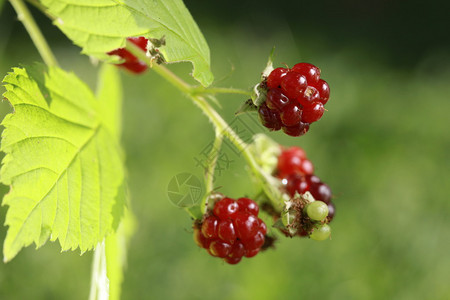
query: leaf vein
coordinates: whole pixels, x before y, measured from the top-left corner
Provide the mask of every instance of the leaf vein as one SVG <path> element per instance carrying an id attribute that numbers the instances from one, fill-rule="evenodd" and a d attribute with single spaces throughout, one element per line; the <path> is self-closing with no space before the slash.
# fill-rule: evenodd
<path id="1" fill-rule="evenodd" d="M 18 232 L 14 238 L 13 243 L 15 243 L 17 239 L 20 235 L 23 229 L 26 222 L 37 207 L 45 200 L 48 195 L 53 189 L 56 185 L 58 191 L 57 181 L 58 182 L 61 178 L 61 177 L 66 171 L 73 163 L 80 153 L 94 137 L 98 130 L 102 126 L 98 125 L 95 131 L 88 137 L 86 141 L 74 155 L 72 159 L 68 164 L 66 168 L 60 173 L 58 177 L 53 184 L 40 200 L 35 204 L 24 220 L 24 221 L 20 226 L 20 228 Z M 70 216 L 70 208 L 69 210 L 69 218 Z M 66 236 L 65 241 L 67 238 L 67 234 L 66 232 Z M 56 212 L 55 217 L 56 219 L 56 214 L 59 212 Z M 69 225 L 70 223 L 70 218 L 69 220 Z"/>

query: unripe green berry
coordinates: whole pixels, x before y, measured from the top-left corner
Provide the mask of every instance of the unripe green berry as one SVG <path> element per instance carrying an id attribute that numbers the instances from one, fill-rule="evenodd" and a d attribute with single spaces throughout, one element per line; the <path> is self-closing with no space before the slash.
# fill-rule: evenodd
<path id="1" fill-rule="evenodd" d="M 310 238 L 319 241 L 321 241 L 326 239 L 329 238 L 329 237 L 331 233 L 331 229 L 329 225 L 325 224 L 321 224 L 316 227 L 310 235 Z"/>
<path id="2" fill-rule="evenodd" d="M 306 212 L 309 217 L 311 220 L 320 221 L 324 220 L 328 215 L 328 205 L 321 201 L 315 201 L 311 203 L 309 203 L 306 207 Z"/>

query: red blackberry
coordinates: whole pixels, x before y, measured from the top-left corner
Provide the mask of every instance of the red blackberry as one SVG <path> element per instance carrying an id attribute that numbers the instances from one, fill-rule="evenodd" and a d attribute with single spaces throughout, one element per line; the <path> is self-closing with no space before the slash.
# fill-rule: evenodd
<path id="1" fill-rule="evenodd" d="M 318 82 L 319 81 L 321 72 L 320 69 L 313 65 L 308 63 L 298 63 L 292 67 L 291 71 L 304 75 L 309 85 L 313 85 L 313 84 Z"/>
<path id="2" fill-rule="evenodd" d="M 270 74 L 267 79 L 267 87 L 271 89 L 277 88 L 280 87 L 281 83 L 281 79 L 289 72 L 289 69 L 285 68 L 275 68 Z"/>
<path id="3" fill-rule="evenodd" d="M 276 131 L 281 129 L 281 122 L 280 117 L 278 111 L 269 109 L 265 103 L 263 103 L 259 108 L 258 110 L 261 123 L 266 127 L 271 130 Z"/>
<path id="4" fill-rule="evenodd" d="M 304 108 L 302 116 L 302 121 L 309 122 L 307 123 L 312 123 L 318 121 L 322 116 L 324 112 L 324 108 L 322 103 L 320 102 L 314 102 L 313 105 Z"/>
<path id="5" fill-rule="evenodd" d="M 278 177 L 282 178 L 290 174 L 297 173 L 308 175 L 312 175 L 314 171 L 313 164 L 307 158 L 304 150 L 299 147 L 294 146 L 286 149 L 283 149 L 281 153 L 278 158 L 277 168 L 278 170 Z"/>
<path id="6" fill-rule="evenodd" d="M 293 126 L 283 126 L 282 129 L 285 133 L 291 136 L 298 137 L 296 136 L 301 136 L 305 134 L 309 131 L 310 125 L 309 123 L 305 123 L 301 122 Z"/>
<path id="7" fill-rule="evenodd" d="M 125 61 L 117 65 L 133 73 L 138 74 L 143 72 L 147 69 L 147 65 L 127 50 L 124 48 L 119 48 L 106 53 L 109 55 L 117 55 Z M 144 37 L 130 37 L 126 39 L 133 43 L 145 51 L 147 50 L 148 39 Z"/>
<path id="8" fill-rule="evenodd" d="M 307 87 L 307 82 L 306 77 L 301 74 L 293 72 L 288 72 L 281 80 L 281 87 L 282 91 L 285 95 L 291 99 L 294 99 L 298 97 L 304 92 Z"/>
<path id="9" fill-rule="evenodd" d="M 275 173 L 278 178 L 283 179 L 285 184 L 284 188 L 286 193 L 291 197 L 294 197 L 297 193 L 301 195 L 309 191 L 316 201 L 320 201 L 328 206 L 328 214 L 326 220 L 327 224 L 333 219 L 335 212 L 335 205 L 331 202 L 332 194 L 330 187 L 321 181 L 319 177 L 314 174 L 314 167 L 311 161 L 307 159 L 305 151 L 299 147 L 294 146 L 287 148 L 283 148 L 279 156 L 278 155 L 277 169 Z M 298 229 L 303 232 L 300 236 L 304 236 L 308 235 L 308 229 Z"/>
<path id="10" fill-rule="evenodd" d="M 308 132 L 310 124 L 319 120 L 325 111 L 323 105 L 327 103 L 330 94 L 330 90 L 327 82 L 320 78 L 320 69 L 308 63 L 300 63 L 295 65 L 292 69 L 284 68 L 276 68 L 268 75 L 263 86 L 267 87 L 266 99 L 258 108 L 259 117 L 263 125 L 271 130 L 278 130 L 282 129 L 285 133 L 291 136 L 300 136 Z"/>
<path id="11" fill-rule="evenodd" d="M 257 254 L 264 243 L 267 227 L 263 221 L 258 218 L 259 208 L 256 202 L 248 198 L 240 198 L 236 201 L 230 198 L 224 198 L 215 203 L 213 210 L 206 216 L 201 224 L 195 222 L 194 229 L 194 240 L 198 246 L 206 249 L 209 254 L 216 257 L 223 258 L 228 264 L 236 264 L 241 260 L 243 256 L 251 257 Z"/>

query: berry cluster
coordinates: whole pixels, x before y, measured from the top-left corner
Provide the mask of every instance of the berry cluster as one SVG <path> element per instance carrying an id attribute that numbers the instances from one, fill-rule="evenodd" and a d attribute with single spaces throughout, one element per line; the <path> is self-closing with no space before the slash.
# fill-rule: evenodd
<path id="1" fill-rule="evenodd" d="M 126 69 L 131 72 L 137 74 L 144 72 L 147 68 L 147 65 L 127 50 L 124 48 L 119 48 L 106 53 L 109 55 L 116 55 L 125 60 L 124 62 L 117 65 Z M 145 51 L 147 50 L 148 38 L 142 37 L 130 37 L 126 39 L 140 48 Z"/>
<path id="2" fill-rule="evenodd" d="M 256 202 L 248 198 L 239 198 L 237 201 L 230 198 L 225 198 L 215 203 L 213 210 L 204 218 L 202 223 L 196 223 L 194 226 L 194 239 L 198 246 L 206 249 L 209 254 L 215 257 L 223 258 L 229 264 L 237 264 L 244 256 L 248 258 L 255 256 L 260 250 L 264 243 L 267 230 L 266 224 L 262 220 L 258 218 L 259 208 Z"/>
<path id="3" fill-rule="evenodd" d="M 331 189 L 314 174 L 314 167 L 310 160 L 307 159 L 305 151 L 302 148 L 294 146 L 283 150 L 278 158 L 277 173 L 277 177 L 283 180 L 287 194 L 292 197 L 297 193 L 301 195 L 309 191 L 316 201 L 309 204 L 302 208 L 306 213 L 309 219 L 313 221 L 321 221 L 324 226 L 315 227 L 320 229 L 325 228 L 329 231 L 328 225 L 324 224 L 331 222 L 335 214 L 335 207 L 332 201 L 332 194 Z M 298 231 L 298 235 L 303 236 L 309 235 L 314 238 L 308 227 L 303 230 Z M 314 234 L 318 235 L 319 230 Z M 306 224 L 307 227 L 312 224 Z M 315 229 L 312 234 L 316 231 Z"/>
<path id="4" fill-rule="evenodd" d="M 306 133 L 309 129 L 310 124 L 319 120 L 322 116 L 324 112 L 324 106 L 328 101 L 330 93 L 330 88 L 326 81 L 320 78 L 320 69 L 313 65 L 308 63 L 298 63 L 290 69 L 286 68 L 276 68 L 270 73 L 265 82 L 267 87 L 267 93 L 266 100 L 258 109 L 259 116 L 263 125 L 271 130 L 278 130 L 282 129 L 285 133 L 291 136 L 300 136 Z"/>

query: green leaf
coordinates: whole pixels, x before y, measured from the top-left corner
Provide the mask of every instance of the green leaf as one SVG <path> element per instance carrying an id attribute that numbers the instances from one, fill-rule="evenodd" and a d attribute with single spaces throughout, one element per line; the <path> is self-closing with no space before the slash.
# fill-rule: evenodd
<path id="1" fill-rule="evenodd" d="M 49 239 L 53 241 L 58 240 L 63 251 L 78 248 L 83 252 L 92 249 L 114 230 L 123 211 L 124 195 L 124 171 L 121 152 L 117 136 L 106 121 L 111 112 L 108 107 L 97 100 L 90 89 L 73 74 L 54 67 L 47 69 L 40 65 L 29 68 L 16 68 L 3 79 L 7 90 L 3 95 L 12 105 L 15 112 L 6 116 L 2 123 L 5 128 L 2 134 L 1 150 L 6 153 L 0 172 L 1 182 L 10 186 L 10 192 L 3 198 L 3 205 L 9 205 L 5 223 L 9 226 L 4 245 L 4 261 L 9 261 L 24 247 L 34 242 L 38 248 Z"/>
<path id="2" fill-rule="evenodd" d="M 181 0 L 173 0 L 169 1 L 161 0 L 80 0 L 76 1 L 70 0 L 42 0 L 41 2 L 48 8 L 48 12 L 56 18 L 54 22 L 75 44 L 81 47 L 83 53 L 105 60 L 111 59 L 105 54 L 114 49 L 125 46 L 125 38 L 133 36 L 143 36 L 150 39 L 160 39 L 165 36 L 166 45 L 158 49 L 167 62 L 191 61 L 193 65 L 193 77 L 206 87 L 213 82 L 213 76 L 210 70 L 210 55 L 208 46 L 196 23 Z"/>

